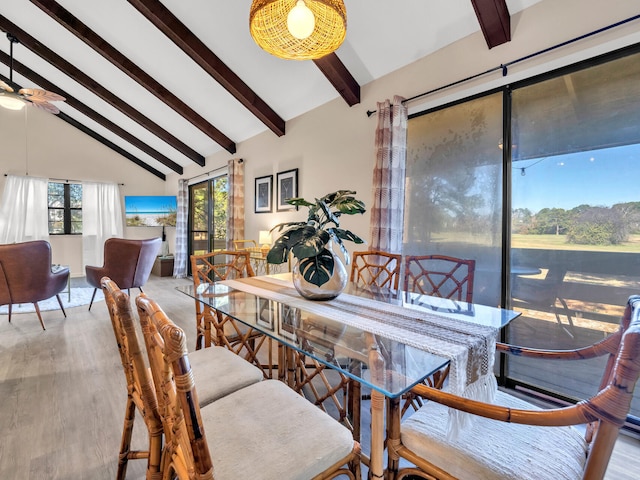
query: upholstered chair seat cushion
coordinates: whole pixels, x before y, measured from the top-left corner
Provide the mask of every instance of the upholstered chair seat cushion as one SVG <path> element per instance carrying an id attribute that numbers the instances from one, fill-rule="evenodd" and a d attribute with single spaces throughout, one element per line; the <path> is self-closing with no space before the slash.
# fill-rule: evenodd
<path id="1" fill-rule="evenodd" d="M 237 390 L 261 381 L 264 377 L 261 370 L 238 355 L 223 347 L 212 346 L 207 348 L 190 352 L 189 357 L 194 374 L 194 378 L 198 389 L 198 398 L 200 406 L 205 406 Z"/>
<path id="2" fill-rule="evenodd" d="M 216 480 L 265 479 L 309 480 L 346 457 L 353 451 L 354 443 L 351 431 L 278 380 L 265 380 L 244 388 L 202 408 L 201 413 L 214 468 Z M 198 393 L 202 383 L 198 382 Z"/>
<path id="3" fill-rule="evenodd" d="M 511 424 L 474 416 L 472 426 L 461 431 L 455 440 L 447 440 L 447 428 L 448 408 L 434 402 L 429 402 L 402 423 L 401 435 L 402 443 L 419 456 L 462 480 L 564 480 L 581 479 L 586 459 L 587 446 L 582 434 L 573 427 L 546 427 Z M 495 404 L 521 409 L 538 409 L 529 403 L 506 393 L 497 392 Z"/>

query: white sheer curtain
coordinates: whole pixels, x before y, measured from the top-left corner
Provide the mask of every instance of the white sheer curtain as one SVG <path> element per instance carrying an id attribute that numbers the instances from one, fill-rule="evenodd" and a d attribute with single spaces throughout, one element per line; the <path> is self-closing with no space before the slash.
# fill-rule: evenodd
<path id="1" fill-rule="evenodd" d="M 103 266 L 104 243 L 109 237 L 123 237 L 123 219 L 120 193 L 117 183 L 104 183 L 82 182 L 82 188 L 83 248 L 83 272 L 86 265 Z"/>
<path id="2" fill-rule="evenodd" d="M 9 175 L 6 180 L 0 208 L 0 243 L 4 244 L 21 242 L 33 240 L 49 240 L 48 225 L 48 179 L 28 176 L 17 176 Z"/>

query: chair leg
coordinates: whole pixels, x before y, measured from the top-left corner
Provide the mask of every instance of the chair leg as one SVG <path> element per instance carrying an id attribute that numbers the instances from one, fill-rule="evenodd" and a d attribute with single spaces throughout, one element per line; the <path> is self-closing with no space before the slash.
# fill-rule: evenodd
<path id="1" fill-rule="evenodd" d="M 66 314 L 65 310 L 60 297 L 59 298 L 59 293 L 56 297 L 60 306 L 61 309 L 65 318 L 67 317 Z"/>
<path id="2" fill-rule="evenodd" d="M 116 479 L 119 480 L 124 480 L 126 477 L 126 473 L 128 464 L 130 449 L 132 435 L 136 409 L 135 404 L 130 396 L 128 396 L 125 413 L 124 424 L 121 441 Z"/>
<path id="3" fill-rule="evenodd" d="M 97 288 L 94 288 L 94 289 L 89 306 L 89 312 L 91 309 L 91 307 L 93 303 L 97 290 Z"/>
<path id="4" fill-rule="evenodd" d="M 34 302 L 34 305 L 36 312 L 41 324 L 43 330 L 46 330 L 45 327 L 43 320 L 41 316 L 41 313 L 37 302 Z"/>
<path id="5" fill-rule="evenodd" d="M 8 320 L 10 324 L 11 322 L 12 305 L 12 304 L 8 304 Z"/>

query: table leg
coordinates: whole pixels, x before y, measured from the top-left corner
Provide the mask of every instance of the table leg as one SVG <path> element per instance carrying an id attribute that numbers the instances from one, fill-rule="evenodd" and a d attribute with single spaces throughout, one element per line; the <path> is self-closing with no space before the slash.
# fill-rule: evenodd
<path id="1" fill-rule="evenodd" d="M 402 397 L 388 398 L 387 425 L 387 438 L 388 460 L 387 465 L 388 479 L 393 480 L 396 478 L 399 467 L 399 457 L 396 452 L 396 449 L 400 442 L 401 412 L 401 405 Z"/>
<path id="2" fill-rule="evenodd" d="M 384 423 L 384 414 L 385 396 L 376 390 L 372 390 L 371 395 L 371 446 L 369 472 L 369 479 L 384 479 L 384 467 L 383 463 L 384 447 L 384 436 L 385 432 Z"/>
<path id="3" fill-rule="evenodd" d="M 378 391 L 372 388 L 371 397 L 371 444 L 369 474 L 369 479 L 384 479 L 384 464 L 383 460 L 384 452 L 384 442 L 385 434 L 384 417 L 385 395 Z M 372 334 L 364 334 L 369 347 L 369 364 L 371 379 L 374 384 L 383 384 L 382 380 L 385 373 L 385 362 L 379 350 L 379 347 Z"/>

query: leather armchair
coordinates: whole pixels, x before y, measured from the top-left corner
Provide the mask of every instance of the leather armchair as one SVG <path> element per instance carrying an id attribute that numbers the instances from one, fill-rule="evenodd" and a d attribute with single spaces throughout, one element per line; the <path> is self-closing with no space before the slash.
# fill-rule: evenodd
<path id="1" fill-rule="evenodd" d="M 142 286 L 147 282 L 161 245 L 161 237 L 151 239 L 135 240 L 116 238 L 110 238 L 106 240 L 104 247 L 104 263 L 103 267 L 91 266 L 85 266 L 86 279 L 89 284 L 95 288 L 92 297 L 89 307 L 90 311 L 97 289 L 101 288 L 101 280 L 105 275 L 111 279 L 122 289 L 139 288 L 142 292 Z"/>
<path id="2" fill-rule="evenodd" d="M 64 268 L 52 273 L 51 266 L 51 248 L 49 242 L 42 240 L 19 243 L 0 245 L 0 305 L 8 305 L 8 319 L 11 323 L 12 304 L 33 303 L 43 329 L 45 328 L 37 302 L 48 299 L 55 295 L 65 318 L 66 314 L 58 293 L 63 291 L 69 280 L 69 268 Z"/>

